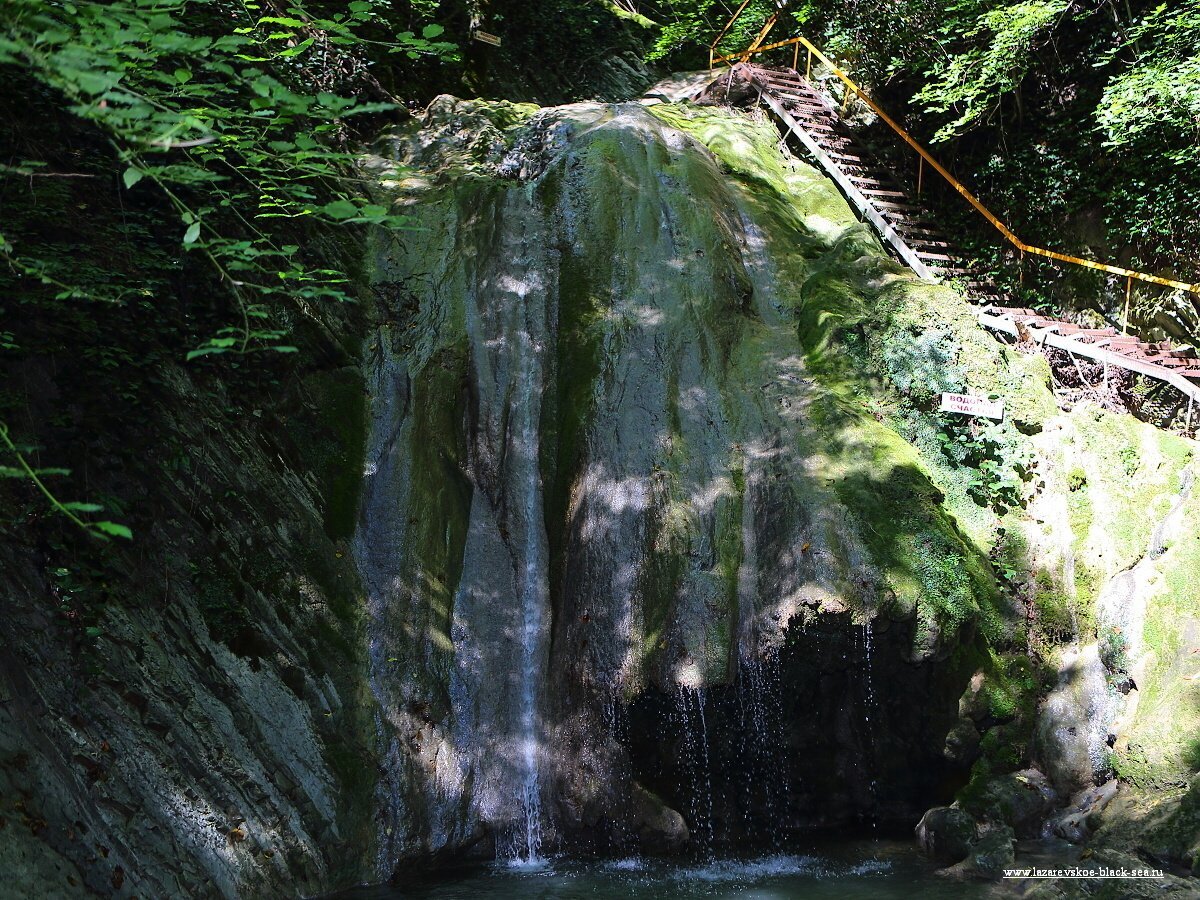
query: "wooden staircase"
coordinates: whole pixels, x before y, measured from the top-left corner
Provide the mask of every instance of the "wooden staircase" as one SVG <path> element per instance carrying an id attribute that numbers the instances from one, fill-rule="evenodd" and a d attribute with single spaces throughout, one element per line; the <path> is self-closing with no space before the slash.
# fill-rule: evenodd
<path id="1" fill-rule="evenodd" d="M 837 185 L 858 214 L 872 225 L 886 245 L 921 278 L 958 283 L 977 306 L 977 315 L 983 325 L 1023 343 L 1054 348 L 1093 360 L 1107 368 L 1112 366 L 1159 380 L 1183 393 L 1187 407 L 1185 431 L 1192 431 L 1195 406 L 1200 402 L 1200 362 L 1193 348 L 1146 342 L 1112 328 L 1090 329 L 1046 317 L 1031 310 L 1014 307 L 993 281 L 970 262 L 962 249 L 928 216 L 916 191 L 895 179 L 886 165 L 874 160 L 830 100 L 794 69 L 743 63 L 735 66 L 698 96 L 719 97 L 736 78 L 750 84 L 762 105 L 772 113 L 786 136 L 798 140 Z"/>
<path id="2" fill-rule="evenodd" d="M 925 214 L 919 201 L 883 167 L 873 164 L 869 153 L 860 145 L 852 131 L 844 126 L 838 110 L 794 70 L 749 66 L 750 80 L 762 90 L 761 100 L 834 178 L 860 214 L 869 218 L 893 250 L 923 277 L 939 279 L 969 276 L 971 285 L 987 286 L 987 282 L 960 262 L 964 256 Z"/>

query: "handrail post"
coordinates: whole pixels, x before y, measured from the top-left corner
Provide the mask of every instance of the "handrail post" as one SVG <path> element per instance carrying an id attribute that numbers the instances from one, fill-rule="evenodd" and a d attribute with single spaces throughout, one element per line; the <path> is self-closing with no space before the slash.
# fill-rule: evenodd
<path id="1" fill-rule="evenodd" d="M 923 184 L 924 162 L 924 158 L 920 156 L 918 158 L 919 163 L 918 170 L 917 191 L 917 195 L 920 196 L 922 192 Z"/>
<path id="2" fill-rule="evenodd" d="M 799 42 L 794 45 L 793 65 L 792 68 L 794 72 L 797 68 L 798 62 Z"/>
<path id="3" fill-rule="evenodd" d="M 806 80 L 811 81 L 811 77 L 812 61 L 813 55 L 810 48 L 807 55 Z"/>
<path id="4" fill-rule="evenodd" d="M 1129 317 L 1132 287 L 1132 276 L 1127 276 L 1127 283 L 1123 318 L 1122 333 L 1128 334 L 1129 322 Z"/>

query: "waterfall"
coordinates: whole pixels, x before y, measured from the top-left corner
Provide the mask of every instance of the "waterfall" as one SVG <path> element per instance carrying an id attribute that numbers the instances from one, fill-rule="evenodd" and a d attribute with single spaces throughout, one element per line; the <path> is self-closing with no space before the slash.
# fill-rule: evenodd
<path id="1" fill-rule="evenodd" d="M 540 403 L 536 394 L 540 391 L 543 348 L 526 329 L 518 333 L 519 357 L 516 373 L 516 390 L 509 416 L 517 421 L 512 460 L 514 489 L 518 492 L 522 511 L 523 538 L 519 543 L 522 559 L 518 582 L 520 610 L 520 672 L 517 733 L 519 814 L 509 856 L 512 861 L 523 866 L 542 866 L 542 814 L 539 769 L 540 746 L 538 712 L 538 688 L 541 673 L 540 652 L 548 590 L 546 579 L 546 551 L 542 509 L 542 490 L 539 466 L 539 425 Z"/>
<path id="2" fill-rule="evenodd" d="M 872 724 L 872 713 L 878 709 L 872 676 L 873 636 L 872 622 L 868 620 L 863 626 L 863 648 L 864 652 L 863 677 L 865 706 L 864 715 L 867 746 L 864 748 L 868 757 L 868 763 L 873 771 L 868 771 L 868 789 L 872 806 L 871 825 L 873 833 L 878 831 L 878 796 L 876 770 L 874 730 L 879 724 Z"/>
<path id="3" fill-rule="evenodd" d="M 745 656 L 739 664 L 738 699 L 742 713 L 740 751 L 744 760 L 747 780 L 744 790 L 743 809 L 747 834 L 776 850 L 783 850 L 784 831 L 780 826 L 787 812 L 790 791 L 788 777 L 781 777 L 788 769 L 782 708 L 783 704 L 780 654 L 778 647 L 767 647 L 758 654 Z"/>
<path id="4" fill-rule="evenodd" d="M 705 691 L 704 687 L 679 684 L 676 704 L 680 715 L 688 781 L 688 812 L 702 851 L 711 858 L 714 832 L 712 783 L 705 706 Z M 695 715 L 691 714 L 694 705 Z"/>

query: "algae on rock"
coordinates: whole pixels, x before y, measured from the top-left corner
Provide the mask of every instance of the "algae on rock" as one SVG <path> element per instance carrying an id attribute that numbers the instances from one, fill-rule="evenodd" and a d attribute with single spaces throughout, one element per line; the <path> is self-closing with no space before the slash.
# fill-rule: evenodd
<path id="1" fill-rule="evenodd" d="M 510 674 L 518 670 L 517 574 L 536 567 L 546 616 L 533 651 L 545 680 L 537 732 L 543 792 L 556 797 L 556 826 L 568 837 L 586 822 L 615 837 L 646 831 L 625 814 L 637 774 L 612 717 L 647 691 L 673 692 L 733 683 L 741 664 L 778 651 L 793 623 L 846 613 L 861 626 L 880 619 L 888 656 L 929 667 L 940 699 L 927 734 L 907 736 L 937 757 L 967 675 L 989 657 L 985 647 L 1017 626 L 998 592 L 984 546 L 959 526 L 924 454 L 901 436 L 870 387 L 906 367 L 885 350 L 909 340 L 904 305 L 921 297 L 965 334 L 962 358 L 983 358 L 997 390 L 1020 394 L 998 349 L 973 327 L 960 297 L 903 275 L 820 175 L 780 153 L 770 128 L 735 114 L 670 105 L 581 105 L 511 115 L 507 106 L 438 98 L 422 123 L 388 136 L 366 166 L 388 202 L 419 209 L 423 232 L 376 235 L 376 281 L 382 323 L 372 346 L 372 437 L 357 554 L 372 597 L 374 678 L 390 736 L 391 850 L 385 868 L 408 855 L 460 847 L 514 825 L 515 773 L 497 765 L 520 742 Z M 850 333 L 880 348 L 841 358 L 837 349 Z M 974 386 L 966 365 L 946 387 Z M 539 478 L 529 480 L 527 454 L 536 457 Z"/>
<path id="2" fill-rule="evenodd" d="M 429 852 L 492 848 L 521 818 L 515 749 L 525 740 L 513 672 L 535 678 L 537 770 L 552 840 L 571 842 L 586 832 L 593 846 L 676 846 L 685 836 L 647 787 L 679 806 L 655 748 L 634 732 L 660 714 L 687 726 L 689 704 L 720 718 L 752 669 L 780 678 L 852 685 L 849 709 L 814 703 L 812 721 L 788 724 L 797 747 L 840 715 L 845 752 L 897 780 L 892 812 L 902 820 L 925 788 L 901 781 L 906 758 L 969 785 L 966 801 L 1033 759 L 1037 698 L 1050 674 L 1021 650 L 1029 643 L 1046 656 L 1087 635 L 1104 580 L 1134 560 L 1146 527 L 1095 511 L 1093 493 L 1066 477 L 1079 464 L 1105 488 L 1124 476 L 1157 497 L 1175 485 L 1188 452 L 1104 413 L 1093 430 L 1056 410 L 1045 361 L 1006 349 L 985 333 L 955 290 L 920 282 L 889 258 L 823 175 L 782 153 L 772 127 L 734 112 L 675 104 L 584 104 L 545 110 L 439 97 L 422 120 L 388 135 L 365 163 L 383 201 L 419 211 L 421 232 L 374 235 L 380 327 L 372 341 L 372 435 L 356 553 L 371 595 L 374 680 L 389 745 L 386 868 Z M 888 719 L 876 747 L 866 732 L 869 668 L 880 672 L 879 691 L 907 691 L 923 715 Z M 936 411 L 941 391 L 980 393 L 1004 400 L 1007 420 L 984 428 Z M 827 655 L 853 633 L 878 642 L 865 674 L 844 673 Z M 847 771 L 829 815 L 849 822 L 869 804 L 861 772 Z M 1144 471 L 1110 454 L 1114 428 L 1145 447 Z M 1065 434 L 1092 442 L 1091 456 L 1059 450 Z M 531 631 L 520 610 L 532 595 L 540 611 Z M 806 822 L 798 791 L 785 815 Z"/>

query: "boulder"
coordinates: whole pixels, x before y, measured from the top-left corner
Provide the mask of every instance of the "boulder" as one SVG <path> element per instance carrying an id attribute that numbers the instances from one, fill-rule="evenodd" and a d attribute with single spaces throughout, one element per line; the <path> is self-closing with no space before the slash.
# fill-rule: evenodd
<path id="1" fill-rule="evenodd" d="M 918 842 L 924 852 L 936 861 L 951 864 L 961 861 L 968 855 L 972 842 L 976 841 L 977 829 L 975 821 L 964 811 L 955 807 L 934 807 L 926 812 L 916 827 L 915 831 Z"/>
<path id="2" fill-rule="evenodd" d="M 969 718 L 962 718 L 947 734 L 943 751 L 945 758 L 951 762 L 967 767 L 971 765 L 979 755 L 981 736 L 973 721 Z"/>
<path id="3" fill-rule="evenodd" d="M 668 806 L 656 795 L 635 783 L 632 792 L 632 812 L 642 850 L 648 853 L 673 853 L 682 850 L 689 841 L 689 830 L 681 814 Z"/>
<path id="4" fill-rule="evenodd" d="M 990 830 L 972 844 L 965 859 L 955 865 L 939 871 L 942 875 L 966 879 L 999 880 L 1003 875 L 1005 869 L 1013 865 L 1015 858 L 1013 829 L 1001 825 Z"/>
<path id="5" fill-rule="evenodd" d="M 1035 759 L 1059 792 L 1067 797 L 1091 786 L 1103 765 L 1104 740 L 1108 733 L 1106 723 L 1112 721 L 1113 711 L 1106 676 L 1095 644 L 1066 653 L 1060 667 L 1058 684 L 1041 706 L 1035 737 Z"/>
<path id="6" fill-rule="evenodd" d="M 1038 837 L 1043 822 L 1057 804 L 1058 796 L 1044 774 L 1035 769 L 1026 769 L 1018 772 L 1008 773 L 991 778 L 986 784 L 979 799 L 973 802 L 971 811 L 986 821 L 1010 826 L 1020 838 Z"/>

